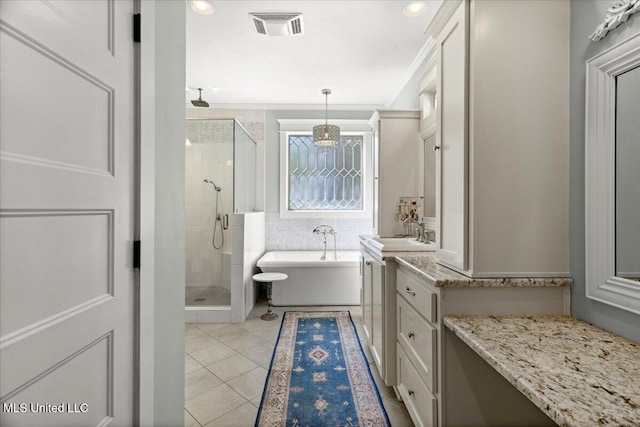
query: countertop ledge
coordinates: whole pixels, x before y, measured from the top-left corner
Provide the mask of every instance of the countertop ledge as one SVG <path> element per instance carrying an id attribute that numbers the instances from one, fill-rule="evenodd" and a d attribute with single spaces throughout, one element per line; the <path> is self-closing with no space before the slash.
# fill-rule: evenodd
<path id="1" fill-rule="evenodd" d="M 640 426 L 640 344 L 626 339 L 569 316 L 445 316 L 442 322 L 555 422 L 561 426 Z"/>
<path id="2" fill-rule="evenodd" d="M 435 258 L 435 253 L 431 252 L 419 254 L 403 252 L 404 253 L 388 253 L 387 257 L 393 256 L 399 263 L 409 268 L 427 280 L 432 281 L 436 287 L 560 287 L 571 286 L 572 282 L 572 278 L 551 277 L 499 278 L 471 278 L 458 273 L 436 263 Z"/>

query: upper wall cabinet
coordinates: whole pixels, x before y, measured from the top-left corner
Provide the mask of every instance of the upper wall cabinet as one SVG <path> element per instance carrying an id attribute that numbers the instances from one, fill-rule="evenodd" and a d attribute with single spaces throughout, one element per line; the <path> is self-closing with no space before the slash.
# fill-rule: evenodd
<path id="1" fill-rule="evenodd" d="M 435 145 L 437 165 L 436 213 L 439 220 L 436 254 L 439 262 L 469 276 L 486 277 L 568 276 L 568 111 L 569 2 L 545 1 L 464 0 L 445 2 L 427 31 L 437 42 L 437 87 L 438 101 Z"/>
<path id="2" fill-rule="evenodd" d="M 399 198 L 407 196 L 423 196 L 422 181 L 423 159 L 422 146 L 419 135 L 419 121 L 420 113 L 416 110 L 380 110 L 375 112 L 369 122 L 372 128 L 373 151 L 374 187 L 373 196 L 374 226 L 374 233 L 381 236 L 390 237 L 402 232 L 403 227 L 397 218 Z"/>

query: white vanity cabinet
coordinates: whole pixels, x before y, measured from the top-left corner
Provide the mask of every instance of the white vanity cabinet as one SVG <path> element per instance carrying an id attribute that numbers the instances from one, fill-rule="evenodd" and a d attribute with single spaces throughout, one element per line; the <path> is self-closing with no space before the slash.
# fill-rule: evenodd
<path id="1" fill-rule="evenodd" d="M 397 341 L 397 389 L 405 404 L 416 426 L 421 427 L 438 425 L 437 417 L 438 365 L 437 339 L 438 335 L 437 325 L 437 292 L 423 282 L 416 279 L 409 273 L 397 268 L 396 275 L 397 327 L 396 331 Z"/>
<path id="2" fill-rule="evenodd" d="M 373 208 L 374 218 L 373 233 L 380 236 L 391 237 L 403 229 L 395 218 L 400 197 L 409 196 L 423 196 L 423 146 L 420 137 L 420 110 L 379 110 L 374 113 L 369 122 L 372 128 L 373 152 L 372 156 L 374 175 Z"/>
<path id="3" fill-rule="evenodd" d="M 372 312 L 373 308 L 372 289 L 372 257 L 364 251 L 361 251 L 360 261 L 361 273 L 361 286 L 362 292 L 361 301 L 363 321 L 363 328 L 367 341 L 371 342 L 373 335 L 373 321 Z"/>
<path id="4" fill-rule="evenodd" d="M 363 325 L 368 342 L 368 346 L 380 376 L 388 386 L 396 386 L 396 324 L 395 280 L 396 263 L 392 261 L 385 261 L 380 254 L 373 254 L 361 244 L 362 280 L 362 299 Z"/>
<path id="5" fill-rule="evenodd" d="M 394 258 L 395 269 L 396 311 L 396 347 L 397 391 L 404 402 L 416 426 L 474 425 L 473 417 L 465 415 L 471 411 L 470 407 L 461 408 L 458 404 L 458 398 L 452 398 L 452 392 L 465 394 L 466 379 L 457 369 L 460 361 L 455 359 L 455 353 L 447 350 L 447 337 L 442 317 L 450 315 L 566 315 L 570 313 L 570 279 L 520 279 L 473 279 L 437 265 L 434 255 L 404 256 Z"/>
<path id="6" fill-rule="evenodd" d="M 437 261 L 470 277 L 568 277 L 568 111 L 568 106 L 569 2 L 553 1 L 451 0 L 444 3 L 426 32 L 437 40 L 437 83 L 438 107 L 436 111 L 436 214 L 439 220 L 437 235 Z"/>

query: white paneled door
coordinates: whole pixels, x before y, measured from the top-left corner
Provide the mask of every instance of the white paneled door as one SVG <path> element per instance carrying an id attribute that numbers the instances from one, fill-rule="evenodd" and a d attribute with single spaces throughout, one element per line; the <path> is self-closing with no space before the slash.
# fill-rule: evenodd
<path id="1" fill-rule="evenodd" d="M 133 1 L 115 0 L 75 1 L 71 0 L 0 1 L 0 77 L 1 83 L 0 138 L 0 426 L 88 426 L 109 425 L 128 426 L 134 424 L 134 380 L 136 376 L 134 320 L 134 271 L 132 263 L 132 245 L 134 226 L 134 48 L 132 29 Z"/>

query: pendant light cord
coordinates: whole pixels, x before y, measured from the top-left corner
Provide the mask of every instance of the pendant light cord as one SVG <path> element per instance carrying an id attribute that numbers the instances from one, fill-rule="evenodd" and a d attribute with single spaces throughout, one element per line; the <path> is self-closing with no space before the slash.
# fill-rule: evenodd
<path id="1" fill-rule="evenodd" d="M 325 129 L 327 128 L 328 124 L 328 93 L 325 93 Z"/>

